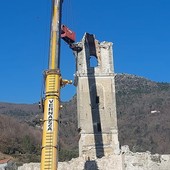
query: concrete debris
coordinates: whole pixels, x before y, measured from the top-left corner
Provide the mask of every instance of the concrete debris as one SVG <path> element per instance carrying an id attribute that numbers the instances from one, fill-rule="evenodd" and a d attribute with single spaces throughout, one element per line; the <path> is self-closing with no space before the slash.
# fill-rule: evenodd
<path id="1" fill-rule="evenodd" d="M 58 169 L 59 170 L 169 170 L 170 168 L 170 155 L 162 155 L 156 154 L 152 155 L 150 152 L 134 153 L 129 150 L 128 146 L 123 146 L 122 149 L 121 154 L 115 155 L 117 154 L 115 154 L 108 156 L 103 157 L 100 159 L 88 160 L 84 157 L 75 158 L 68 162 L 59 162 Z M 38 163 L 31 163 L 29 164 L 24 164 L 21 168 L 20 166 L 18 170 L 40 170 L 40 164 Z"/>

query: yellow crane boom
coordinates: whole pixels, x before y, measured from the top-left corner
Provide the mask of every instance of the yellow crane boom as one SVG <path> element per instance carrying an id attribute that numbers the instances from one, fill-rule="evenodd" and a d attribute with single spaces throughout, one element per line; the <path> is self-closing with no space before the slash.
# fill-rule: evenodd
<path id="1" fill-rule="evenodd" d="M 62 85 L 68 84 L 72 83 L 70 82 L 72 81 L 62 80 L 59 67 L 60 57 L 60 45 L 61 23 L 61 12 L 62 4 L 63 0 L 52 0 L 52 9 L 51 30 L 50 50 L 49 63 L 49 67 L 47 71 L 45 71 L 45 95 L 43 103 L 44 107 L 43 130 L 42 142 L 41 161 L 41 170 L 57 170 L 58 162 L 58 130 L 59 119 L 60 97 L 60 89 Z"/>

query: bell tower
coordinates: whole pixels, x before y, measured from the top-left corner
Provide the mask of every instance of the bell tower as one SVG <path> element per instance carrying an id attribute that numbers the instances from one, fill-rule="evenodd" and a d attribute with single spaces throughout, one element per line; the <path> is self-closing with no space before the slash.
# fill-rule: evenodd
<path id="1" fill-rule="evenodd" d="M 119 146 L 117 124 L 116 107 L 115 90 L 115 86 L 113 64 L 113 56 L 112 43 L 108 42 L 100 42 L 95 39 L 94 35 L 86 33 L 83 38 L 82 41 L 76 44 L 79 50 L 75 51 L 76 65 L 75 84 L 77 87 L 77 100 L 78 122 L 78 127 L 80 131 L 79 148 L 79 156 L 85 156 L 90 158 L 100 158 L 107 155 L 114 154 L 115 152 L 119 152 Z"/>

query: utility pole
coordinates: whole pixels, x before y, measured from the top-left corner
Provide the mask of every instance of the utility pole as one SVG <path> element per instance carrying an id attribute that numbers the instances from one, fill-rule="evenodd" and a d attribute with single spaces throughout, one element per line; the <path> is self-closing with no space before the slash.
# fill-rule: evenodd
<path id="1" fill-rule="evenodd" d="M 61 24 L 61 13 L 63 0 L 52 0 L 52 8 L 51 29 L 50 51 L 49 60 L 49 67 L 47 71 L 46 70 L 44 74 L 45 84 L 45 94 L 43 104 L 44 115 L 43 124 L 42 148 L 41 157 L 41 170 L 57 170 L 58 164 L 58 132 L 59 120 L 60 98 L 60 87 L 66 84 L 71 84 L 71 81 L 66 80 L 62 80 L 62 78 L 60 72 L 60 46 Z"/>

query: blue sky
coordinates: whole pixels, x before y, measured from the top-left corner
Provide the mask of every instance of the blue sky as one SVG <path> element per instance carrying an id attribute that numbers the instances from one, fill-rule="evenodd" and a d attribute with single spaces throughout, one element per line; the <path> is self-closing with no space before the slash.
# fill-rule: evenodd
<path id="1" fill-rule="evenodd" d="M 67 25 L 77 33 L 77 41 L 80 41 L 85 32 L 94 33 L 99 41 L 111 41 L 114 45 L 114 64 L 116 73 L 126 73 L 138 75 L 155 81 L 164 82 L 170 82 L 170 9 L 170 0 L 110 0 L 106 1 L 102 0 L 87 0 L 83 1 L 73 0 L 64 0 L 63 9 L 63 23 Z M 47 69 L 48 61 L 49 39 L 50 11 L 50 0 L 31 0 L 27 1 L 19 0 L 11 1 L 1 0 L 0 5 L 0 19 L 1 23 L 0 30 L 0 76 L 1 80 L 0 87 L 0 101 L 6 102 L 23 103 L 34 103 L 39 101 L 42 83 L 42 76 L 43 70 Z M 61 63 L 61 70 L 63 78 L 72 79 L 75 71 L 75 61 L 71 51 L 66 44 L 62 42 Z M 61 100 L 69 100 L 75 93 L 75 88 L 72 86 L 68 86 L 62 89 Z"/>

